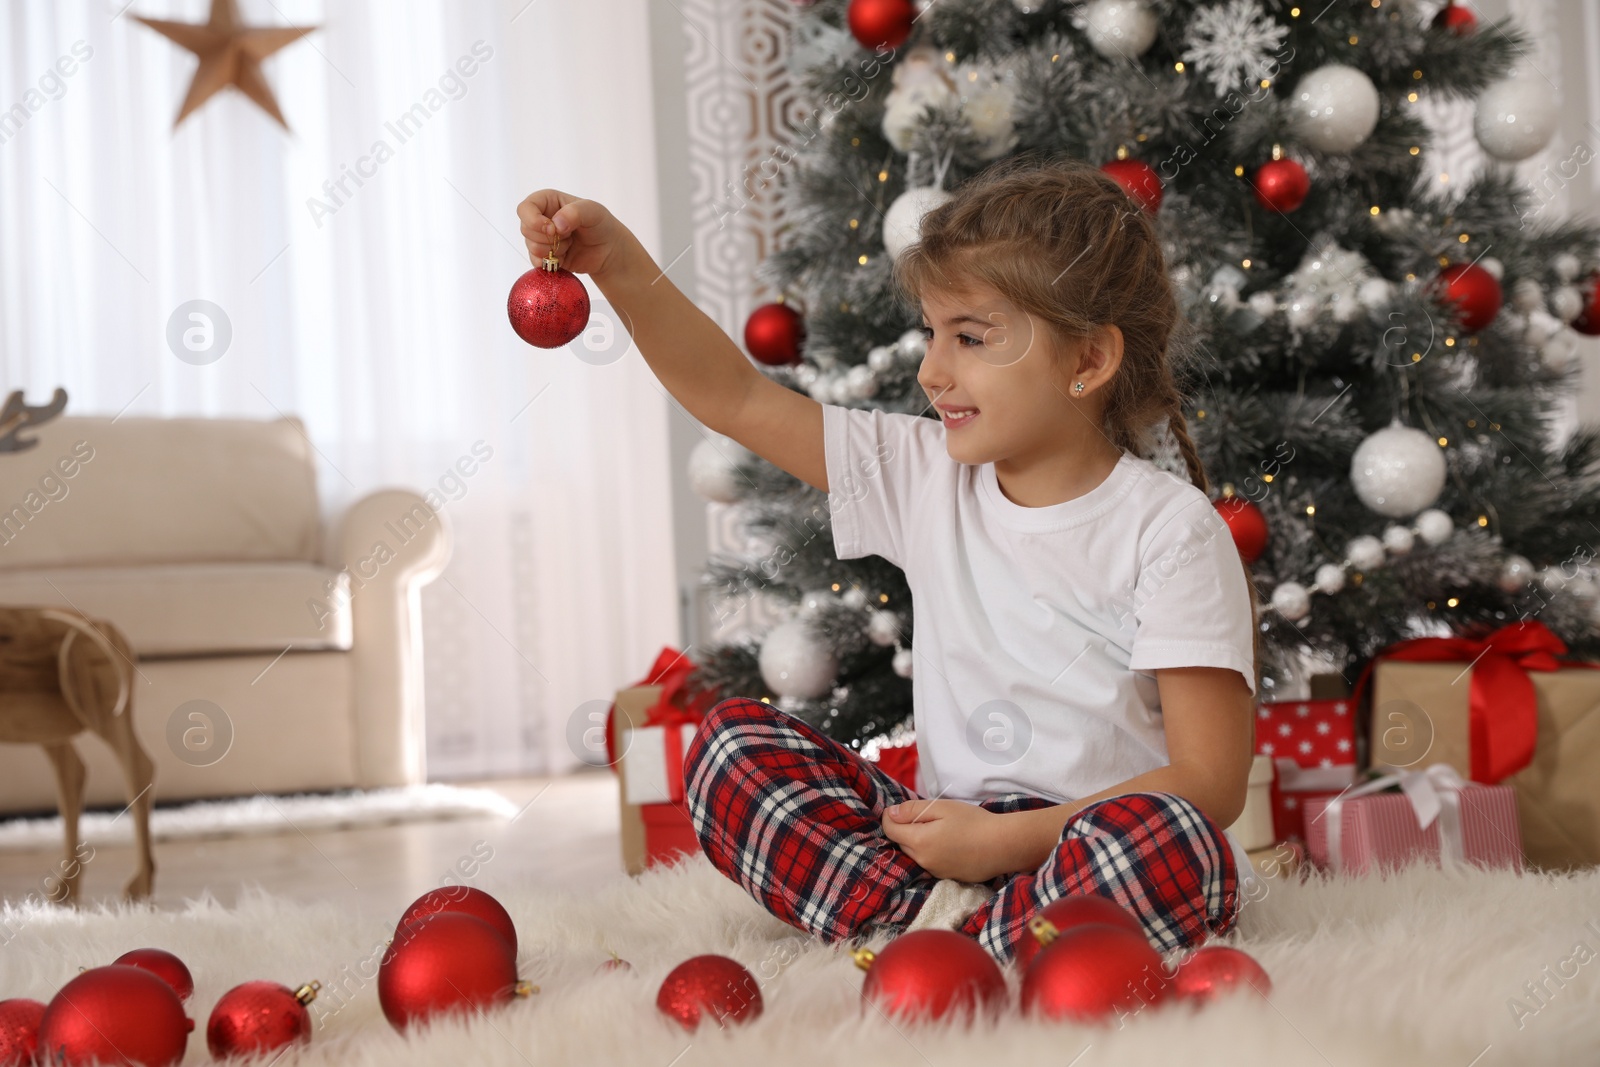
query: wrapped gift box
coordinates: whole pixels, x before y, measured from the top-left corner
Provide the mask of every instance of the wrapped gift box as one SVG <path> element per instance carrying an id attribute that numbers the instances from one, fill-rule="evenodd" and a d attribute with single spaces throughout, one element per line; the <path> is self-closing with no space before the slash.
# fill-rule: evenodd
<path id="1" fill-rule="evenodd" d="M 616 763 L 622 774 L 622 786 L 619 791 L 621 838 L 624 867 L 629 874 L 637 874 L 678 854 L 700 852 L 700 846 L 690 823 L 686 804 L 680 799 L 675 803 L 638 804 L 630 802 L 627 788 L 628 778 L 626 768 L 633 749 L 626 733 L 634 730 L 634 722 L 644 723 L 650 710 L 660 700 L 662 685 L 628 687 L 616 693 L 612 721 L 612 751 L 624 754 Z M 678 727 L 685 730 L 684 741 L 687 745 L 687 728 Z"/>
<path id="2" fill-rule="evenodd" d="M 696 727 L 679 723 L 665 726 L 635 726 L 626 732 L 620 764 L 624 793 L 627 803 L 635 805 L 676 804 L 684 800 L 683 760 Z"/>
<path id="3" fill-rule="evenodd" d="M 1262 702 L 1257 709 L 1255 753 L 1275 759 L 1289 759 L 1304 768 L 1346 766 L 1354 767 L 1357 761 L 1355 702 L 1347 697 L 1340 699 Z"/>
<path id="4" fill-rule="evenodd" d="M 1564 643 L 1535 619 L 1499 629 L 1480 641 L 1428 638 L 1402 642 L 1383 651 L 1372 666 L 1371 761 L 1374 770 L 1447 764 L 1464 777 L 1489 784 L 1502 783 L 1514 790 L 1521 839 L 1528 864 L 1552 870 L 1600 864 L 1600 677 L 1600 670 L 1556 659 L 1566 651 Z M 1409 656 L 1431 656 L 1433 661 L 1393 658 Z"/>
<path id="5" fill-rule="evenodd" d="M 892 746 L 884 745 L 878 749 L 876 762 L 880 770 L 915 794 L 918 763 L 918 756 L 915 740 L 905 744 Z"/>
<path id="6" fill-rule="evenodd" d="M 1288 758 L 1279 757 L 1273 761 L 1273 776 L 1270 788 L 1273 834 L 1277 841 L 1304 841 L 1306 837 L 1305 826 L 1305 809 L 1314 800 L 1324 800 L 1337 796 L 1356 780 L 1356 767 L 1352 764 L 1337 765 L 1330 767 L 1303 768 Z"/>
<path id="7" fill-rule="evenodd" d="M 1386 776 L 1348 791 L 1342 797 L 1318 798 L 1308 802 L 1305 814 L 1307 850 L 1313 862 L 1330 870 L 1357 873 L 1398 868 L 1420 860 L 1521 869 L 1523 856 L 1518 828 L 1515 793 L 1509 786 L 1485 786 L 1463 781 L 1452 773 L 1454 787 L 1425 772 L 1406 772 L 1401 775 Z M 1403 782 L 1405 792 L 1371 791 Z"/>

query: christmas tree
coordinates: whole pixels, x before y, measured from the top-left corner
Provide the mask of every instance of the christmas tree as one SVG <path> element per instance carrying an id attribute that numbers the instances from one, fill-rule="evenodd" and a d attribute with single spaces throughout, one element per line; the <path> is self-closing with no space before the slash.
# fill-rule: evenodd
<path id="1" fill-rule="evenodd" d="M 1582 656 L 1598 653 L 1594 545 L 1600 544 L 1600 431 L 1582 426 L 1558 446 L 1549 432 L 1559 404 L 1577 388 L 1576 332 L 1598 333 L 1596 228 L 1545 217 L 1510 165 L 1544 149 L 1557 125 L 1553 91 L 1526 60 L 1527 40 L 1512 22 L 1485 23 L 1463 6 L 1390 0 L 1188 2 L 1184 0 L 818 0 L 801 13 L 789 47 L 823 119 L 783 161 L 782 195 L 793 223 L 761 271 L 786 298 L 752 317 L 746 343 L 773 378 L 822 402 L 936 416 L 915 377 L 923 349 L 918 312 L 893 287 L 891 264 L 947 189 L 1008 155 L 1098 162 L 1156 217 L 1188 330 L 1171 354 L 1213 496 L 1262 595 L 1263 699 L 1299 683 L 1310 663 L 1352 679 L 1376 650 L 1410 636 L 1471 632 L 1537 617 Z M 729 694 L 765 696 L 845 743 L 869 749 L 910 718 L 912 607 L 903 575 L 883 559 L 835 560 L 825 496 L 746 452 L 728 485 L 771 550 L 758 560 L 713 558 L 705 578 L 723 599 L 770 597 L 795 605 L 793 616 L 761 635 L 701 652 L 694 681 Z M 1474 135 L 1491 162 L 1469 181 L 1443 182 L 1424 170 L 1431 136 L 1421 110 L 1429 99 L 1474 101 Z M 1174 449 L 1146 457 L 1185 478 Z"/>

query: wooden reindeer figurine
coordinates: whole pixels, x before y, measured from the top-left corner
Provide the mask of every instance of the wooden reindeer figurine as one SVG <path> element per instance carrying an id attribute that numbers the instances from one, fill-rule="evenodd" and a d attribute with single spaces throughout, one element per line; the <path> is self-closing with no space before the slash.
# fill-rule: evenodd
<path id="1" fill-rule="evenodd" d="M 155 765 L 136 739 L 132 719 L 134 656 L 127 639 L 115 627 L 72 610 L 47 607 L 0 607 L 0 741 L 42 744 L 54 767 L 65 836 L 66 860 L 62 868 L 60 902 L 77 902 L 82 865 L 78 855 L 78 825 L 85 793 L 86 768 L 70 739 L 87 728 L 109 744 L 121 765 L 126 782 L 136 835 L 137 869 L 123 890 L 130 900 L 149 897 L 155 870 L 148 827 Z"/>

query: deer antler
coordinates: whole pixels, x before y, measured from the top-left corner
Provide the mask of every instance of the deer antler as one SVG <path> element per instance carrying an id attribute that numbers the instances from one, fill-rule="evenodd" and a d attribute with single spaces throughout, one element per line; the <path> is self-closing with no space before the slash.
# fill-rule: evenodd
<path id="1" fill-rule="evenodd" d="M 25 403 L 23 390 L 12 391 L 0 413 L 0 452 L 17 452 L 33 448 L 38 441 L 32 437 L 25 439 L 18 437 L 19 432 L 25 428 L 38 426 L 59 415 L 66 407 L 68 396 L 64 389 L 57 387 L 49 404 L 41 406 L 30 406 Z"/>

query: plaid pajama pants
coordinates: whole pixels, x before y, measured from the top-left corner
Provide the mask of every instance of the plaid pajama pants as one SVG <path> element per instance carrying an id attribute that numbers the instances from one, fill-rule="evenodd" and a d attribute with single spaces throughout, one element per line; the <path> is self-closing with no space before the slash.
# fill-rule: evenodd
<path id="1" fill-rule="evenodd" d="M 831 943 L 885 929 L 896 933 L 914 918 L 939 878 L 920 867 L 881 832 L 885 807 L 919 797 L 850 749 L 826 737 L 799 719 L 760 701 L 736 698 L 720 702 L 706 717 L 685 754 L 685 795 L 694 827 L 708 860 L 778 917 Z M 1028 920 L 1042 905 L 1066 895 L 1096 893 L 1114 900 L 1140 919 L 1152 944 L 1162 951 L 1190 947 L 1232 927 L 1239 905 L 1236 864 L 1223 832 L 1190 802 L 1169 793 L 1130 793 L 1091 804 L 1070 818 L 1052 855 L 1035 871 L 998 876 L 986 884 L 996 892 L 961 927 L 1002 963 L 1011 959 Z M 1055 805 L 1051 800 L 1019 793 L 983 800 L 980 806 L 1001 813 Z"/>

